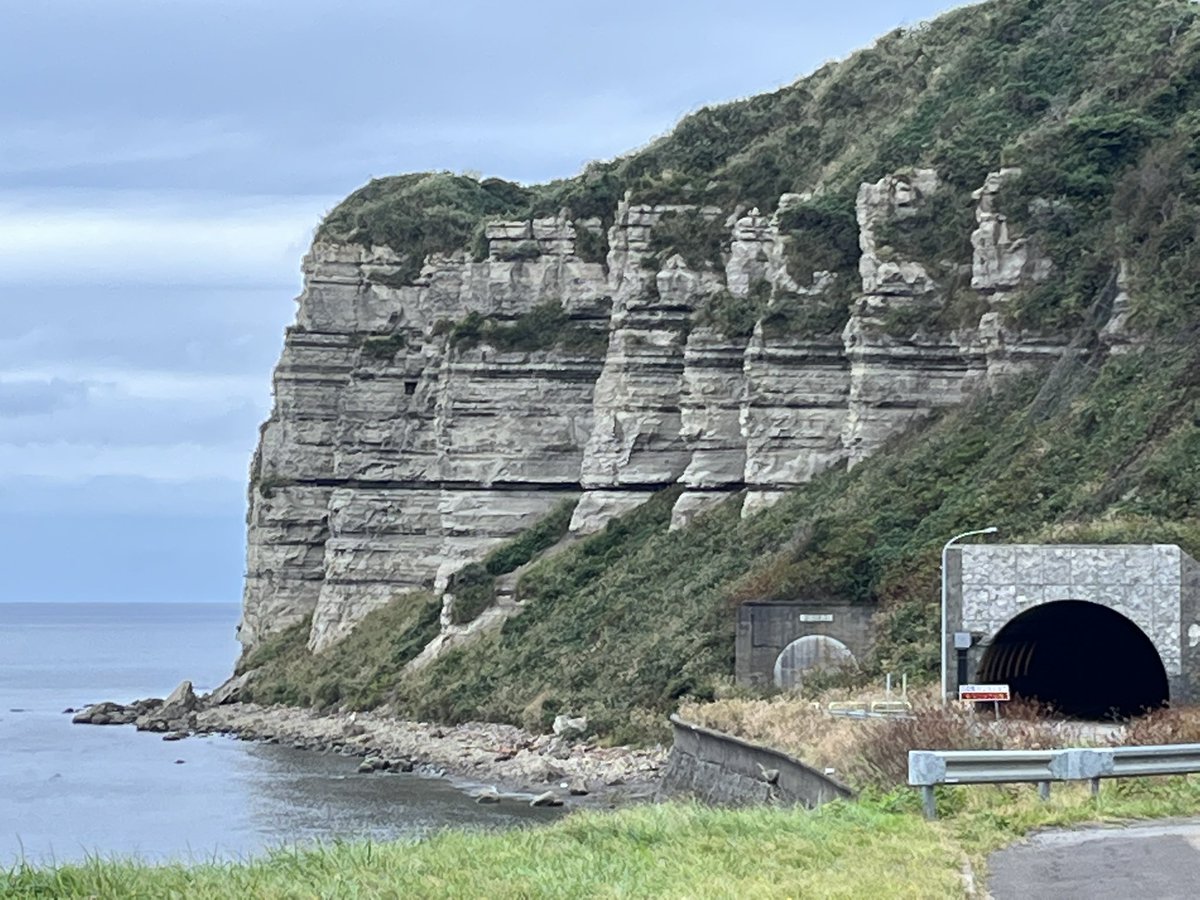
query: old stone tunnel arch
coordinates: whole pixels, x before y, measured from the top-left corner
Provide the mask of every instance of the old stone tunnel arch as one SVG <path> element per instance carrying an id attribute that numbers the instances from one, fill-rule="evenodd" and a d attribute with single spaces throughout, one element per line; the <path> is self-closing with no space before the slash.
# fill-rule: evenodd
<path id="1" fill-rule="evenodd" d="M 780 653 L 775 662 L 773 676 L 774 684 L 781 689 L 792 689 L 798 687 L 807 675 L 834 670 L 855 668 L 857 663 L 853 653 L 844 643 L 828 635 L 814 634 L 804 636 L 789 643 Z"/>
<path id="2" fill-rule="evenodd" d="M 1079 600 L 1062 600 L 1035 606 L 1015 616 L 998 632 L 980 661 L 977 680 L 986 683 L 1008 683 L 1015 695 L 1051 704 L 1064 715 L 1089 719 L 1136 715 L 1164 705 L 1170 700 L 1167 674 L 1155 645 L 1134 622 L 1107 606 Z"/>

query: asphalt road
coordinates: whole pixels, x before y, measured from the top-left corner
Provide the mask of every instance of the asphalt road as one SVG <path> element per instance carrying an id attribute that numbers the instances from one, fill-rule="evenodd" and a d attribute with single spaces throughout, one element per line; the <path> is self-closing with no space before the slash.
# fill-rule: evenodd
<path id="1" fill-rule="evenodd" d="M 1167 900 L 1200 898 L 1200 818 L 1122 827 L 1100 827 L 1067 831 L 1045 832 L 993 854 L 989 859 L 988 888 L 994 900 L 1037 900 L 1042 897 L 1057 900 Z"/>

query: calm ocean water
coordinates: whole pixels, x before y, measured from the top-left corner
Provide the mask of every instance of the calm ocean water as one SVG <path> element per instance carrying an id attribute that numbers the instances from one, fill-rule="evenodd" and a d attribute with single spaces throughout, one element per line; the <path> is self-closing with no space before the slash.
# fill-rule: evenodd
<path id="1" fill-rule="evenodd" d="M 164 696 L 186 677 L 192 680 L 198 692 L 210 690 L 231 673 L 238 650 L 234 635 L 239 609 L 232 605 L 119 604 L 0 604 L 0 866 L 22 858 L 40 862 L 76 860 L 88 854 L 186 860 L 245 857 L 282 845 L 358 837 L 381 839 L 422 835 L 442 827 L 501 827 L 548 820 L 555 812 L 530 809 L 519 803 L 480 806 L 449 782 L 412 775 L 356 776 L 357 760 L 213 736 L 172 743 L 128 727 L 72 726 L 64 709 L 103 700 L 127 701 L 148 696 Z"/>

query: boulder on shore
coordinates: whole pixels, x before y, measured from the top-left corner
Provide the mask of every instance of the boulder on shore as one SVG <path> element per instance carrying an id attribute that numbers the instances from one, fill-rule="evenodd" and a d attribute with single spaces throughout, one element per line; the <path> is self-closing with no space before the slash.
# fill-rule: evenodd
<path id="1" fill-rule="evenodd" d="M 138 713 L 134 705 L 127 706 L 113 702 L 106 701 L 88 706 L 75 714 L 72 718 L 72 723 L 77 724 L 112 725 L 132 724 Z"/>
<path id="2" fill-rule="evenodd" d="M 557 715 L 554 720 L 552 728 L 554 735 L 567 739 L 579 738 L 585 735 L 589 724 L 586 716 L 573 717 L 566 715 Z"/>
<path id="3" fill-rule="evenodd" d="M 238 702 L 242 699 L 242 693 L 250 681 L 254 672 L 251 670 L 237 676 L 232 677 L 216 688 L 206 699 L 207 706 L 216 706 Z"/>
<path id="4" fill-rule="evenodd" d="M 199 700 L 194 691 L 191 680 L 183 680 L 163 702 L 164 709 L 180 709 L 186 711 L 193 711 L 199 704 Z"/>
<path id="5" fill-rule="evenodd" d="M 563 806 L 563 800 L 556 795 L 553 791 L 547 791 L 531 799 L 529 806 L 534 808 L 545 807 L 558 807 Z"/>
<path id="6" fill-rule="evenodd" d="M 139 731 L 187 733 L 193 732 L 197 725 L 196 709 L 201 705 L 199 699 L 194 692 L 192 684 L 189 680 L 185 680 L 163 701 L 155 701 L 155 705 L 136 716 L 134 724 Z"/>

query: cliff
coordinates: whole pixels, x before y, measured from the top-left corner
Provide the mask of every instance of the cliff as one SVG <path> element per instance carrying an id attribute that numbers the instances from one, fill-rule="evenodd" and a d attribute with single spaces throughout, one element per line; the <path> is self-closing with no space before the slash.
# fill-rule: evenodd
<path id="1" fill-rule="evenodd" d="M 411 284 L 399 276 L 403 262 L 390 248 L 318 240 L 305 261 L 305 288 L 275 376 L 275 405 L 256 454 L 250 499 L 248 572 L 241 640 L 248 646 L 311 615 L 310 648 L 317 652 L 343 636 L 368 613 L 404 590 L 446 591 L 453 573 L 529 527 L 566 498 L 578 498 L 569 531 L 589 534 L 672 483 L 684 486 L 671 515 L 674 529 L 733 493 L 745 491 L 742 513 L 748 516 L 833 465 L 856 464 L 929 414 L 1063 347 L 1062 339 L 1032 341 L 994 322 L 1008 295 L 1049 276 L 1049 262 L 1033 259 L 993 207 L 1006 173 L 995 173 L 979 191 L 970 282 L 986 299 L 980 315 L 952 329 L 927 326 L 946 310 L 947 292 L 923 267 L 884 243 L 880 233 L 919 214 L 940 185 L 935 171 L 920 169 L 862 186 L 855 202 L 860 244 L 859 281 L 820 329 L 790 326 L 776 311 L 787 307 L 799 320 L 830 301 L 839 273 L 789 272 L 789 245 L 803 239 L 780 226 L 806 198 L 784 195 L 771 217 L 753 209 L 734 216 L 714 208 L 621 203 L 614 212 L 605 263 L 580 258 L 576 236 L 599 223 L 557 217 L 486 224 L 487 258 L 476 261 L 463 252 L 430 255 Z M 714 259 L 695 266 L 674 246 L 656 254 L 658 230 L 688 216 L 713 234 Z M 720 304 L 750 309 L 742 334 L 713 315 Z"/>
<path id="2" fill-rule="evenodd" d="M 708 690 L 728 667 L 730 604 L 753 598 L 834 598 L 880 606 L 879 665 L 928 666 L 927 592 L 939 536 L 963 521 L 1005 521 L 1007 534 L 1035 539 L 1058 533 L 1127 540 L 1156 527 L 1188 548 L 1198 495 L 1185 462 L 1195 441 L 1193 344 L 1200 279 L 1200 32 L 1195 5 L 1176 0 L 994 0 L 882 38 L 876 45 L 774 93 L 698 112 L 647 148 L 564 181 L 529 187 L 444 173 L 376 179 L 327 216 L 304 263 L 305 284 L 275 377 L 275 401 L 251 469 L 242 669 L 260 669 L 258 697 L 322 703 L 399 701 L 431 717 L 498 716 L 534 724 L 552 707 L 665 709 L 683 692 Z M 383 668 L 339 674 L 385 619 L 406 622 Z M 594 685 L 624 685 L 619 704 Z"/>

